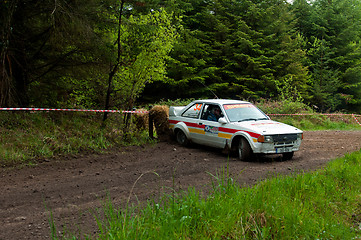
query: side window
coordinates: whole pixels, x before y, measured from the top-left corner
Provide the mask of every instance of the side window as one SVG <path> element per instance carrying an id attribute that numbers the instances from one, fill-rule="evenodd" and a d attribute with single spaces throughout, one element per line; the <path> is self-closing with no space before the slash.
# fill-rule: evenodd
<path id="1" fill-rule="evenodd" d="M 195 104 L 193 105 L 182 114 L 183 117 L 196 118 L 198 118 L 203 104 Z"/>
<path id="2" fill-rule="evenodd" d="M 201 119 L 206 120 L 207 120 L 208 116 L 209 116 L 210 112 L 211 109 L 209 104 L 206 104 L 203 109 L 202 115 Z"/>
<path id="3" fill-rule="evenodd" d="M 201 119 L 211 121 L 218 121 L 219 118 L 224 116 L 219 106 L 218 105 L 214 105 L 210 104 L 209 106 L 208 104 L 204 106 Z"/>

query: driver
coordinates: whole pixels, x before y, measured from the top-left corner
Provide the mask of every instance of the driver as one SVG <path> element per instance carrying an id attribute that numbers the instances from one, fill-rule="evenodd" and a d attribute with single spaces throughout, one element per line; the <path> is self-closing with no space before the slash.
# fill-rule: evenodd
<path id="1" fill-rule="evenodd" d="M 207 120 L 214 121 L 218 121 L 218 119 L 219 119 L 221 115 L 221 111 L 219 107 L 214 107 L 210 112 L 208 116 Z"/>

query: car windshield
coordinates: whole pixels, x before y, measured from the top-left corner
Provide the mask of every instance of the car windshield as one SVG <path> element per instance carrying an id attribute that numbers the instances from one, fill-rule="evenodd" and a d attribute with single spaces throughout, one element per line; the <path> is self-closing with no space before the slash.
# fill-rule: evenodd
<path id="1" fill-rule="evenodd" d="M 223 106 L 230 122 L 254 121 L 261 120 L 267 120 L 269 119 L 263 112 L 253 105 L 248 103 L 245 104 L 226 104 Z"/>

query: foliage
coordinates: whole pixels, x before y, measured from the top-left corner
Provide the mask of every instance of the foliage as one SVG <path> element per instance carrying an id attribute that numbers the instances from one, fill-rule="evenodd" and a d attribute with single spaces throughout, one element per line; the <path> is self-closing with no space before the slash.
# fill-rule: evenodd
<path id="1" fill-rule="evenodd" d="M 312 109 L 303 103 L 301 102 L 285 100 L 277 101 L 271 101 L 263 99 L 260 101 L 255 103 L 255 105 L 267 114 L 285 114 L 306 113 L 313 113 Z"/>
<path id="2" fill-rule="evenodd" d="M 328 66 L 330 61 L 332 60 L 332 52 L 330 48 L 326 46 L 327 44 L 325 40 L 320 40 L 316 38 L 312 44 L 308 51 L 308 55 L 311 63 L 310 66 L 313 71 L 313 80 L 311 83 L 311 96 L 310 102 L 319 108 L 323 111 L 328 110 L 335 110 L 337 106 L 339 106 L 341 102 L 341 94 L 336 94 L 341 85 L 340 76 L 339 70 L 330 70 Z"/>
<path id="3" fill-rule="evenodd" d="M 2 37 L 0 46 L 2 61 L 0 65 L 2 73 L 1 83 L 7 83 L 1 85 L 2 92 L 6 91 L 7 95 L 1 95 L 1 106 L 27 106 L 31 104 L 45 106 L 55 106 L 66 101 L 75 83 L 79 83 L 83 79 L 87 79 L 102 72 L 103 64 L 107 56 L 103 50 L 106 44 L 100 36 L 97 31 L 104 22 L 99 13 L 104 10 L 99 2 L 94 0 L 88 1 L 44 1 L 40 2 L 23 0 L 2 1 L 0 5 L 2 13 L 1 26 Z"/>
<path id="4" fill-rule="evenodd" d="M 306 38 L 308 55 L 308 65 L 312 74 L 310 83 L 311 89 L 311 103 L 317 105 L 323 110 L 333 110 L 343 108 L 359 111 L 360 104 L 357 99 L 360 92 L 359 79 L 360 81 L 358 70 L 359 62 L 361 38 L 360 26 L 361 17 L 360 13 L 361 5 L 359 1 L 351 1 L 347 0 L 337 1 L 317 0 L 310 3 L 305 0 L 295 0 L 292 6 L 298 19 L 298 29 L 302 35 Z"/>
<path id="5" fill-rule="evenodd" d="M 165 105 L 169 107 L 172 106 L 185 106 L 189 104 L 190 103 L 196 99 L 190 98 L 192 99 L 184 99 L 166 100 L 163 99 L 156 103 L 156 105 Z"/>
<path id="6" fill-rule="evenodd" d="M 184 28 L 180 40 L 172 53 L 172 60 L 169 64 L 169 75 L 174 81 L 170 83 L 171 87 L 167 97 L 175 94 L 180 97 L 208 97 L 258 99 L 259 97 L 276 96 L 275 81 L 284 81 L 281 79 L 293 77 L 293 85 L 298 86 L 301 91 L 305 93 L 307 79 L 307 69 L 302 66 L 302 62 L 306 55 L 299 47 L 302 43 L 302 37 L 292 32 L 292 24 L 287 24 L 292 21 L 292 16 L 287 9 L 287 4 L 280 2 L 274 5 L 256 4 L 247 1 L 243 4 L 231 1 L 215 1 L 211 2 L 197 1 L 192 1 L 191 7 L 184 10 L 182 21 Z M 254 22 L 263 23 L 258 25 Z"/>
<path id="7" fill-rule="evenodd" d="M 154 11 L 146 15 L 142 15 L 137 17 L 131 16 L 128 18 L 126 24 L 121 25 L 120 35 L 120 39 L 122 51 L 122 62 L 126 63 L 121 66 L 114 82 L 115 94 L 113 98 L 118 99 L 119 103 L 126 107 L 124 109 L 132 109 L 135 101 L 146 85 L 154 81 L 164 81 L 166 70 L 165 61 L 172 47 L 177 35 L 176 30 L 171 24 L 172 16 L 168 14 L 162 9 L 159 11 Z"/>
<path id="8" fill-rule="evenodd" d="M 295 0 L 291 5 L 281 1 L 258 1 L 256 5 L 250 1 L 219 1 L 207 2 L 194 0 L 182 9 L 184 30 L 181 37 L 172 54 L 173 58 L 169 65 L 168 75 L 175 81 L 163 85 L 155 84 L 153 89 L 147 88 L 147 99 L 156 92 L 165 98 L 190 97 L 200 98 L 217 96 L 223 98 L 236 98 L 252 100 L 258 100 L 262 98 L 277 98 L 279 92 L 276 85 L 283 85 L 291 79 L 291 88 L 295 86 L 306 104 L 317 106 L 318 111 L 332 111 L 344 108 L 352 111 L 358 111 L 359 76 L 358 76 L 360 45 L 360 26 L 359 2 L 350 3 L 346 0 L 336 2 Z"/>
<path id="9" fill-rule="evenodd" d="M 156 102 L 162 99 L 197 98 L 229 98 L 256 101 L 263 99 L 281 99 L 286 86 L 296 90 L 306 105 L 317 106 L 318 111 L 345 110 L 355 112 L 361 111 L 361 13 L 360 1 L 346 0 L 331 1 L 325 0 L 295 0 L 291 3 L 283 0 L 261 0 L 257 1 L 217 0 L 213 1 L 193 0 L 151 0 L 147 1 L 129 0 L 117 1 L 113 0 L 43 1 L 14 0 L 0 2 L 0 106 L 23 106 L 103 108 L 105 99 L 112 94 L 112 101 L 105 107 L 130 108 L 140 102 Z"/>

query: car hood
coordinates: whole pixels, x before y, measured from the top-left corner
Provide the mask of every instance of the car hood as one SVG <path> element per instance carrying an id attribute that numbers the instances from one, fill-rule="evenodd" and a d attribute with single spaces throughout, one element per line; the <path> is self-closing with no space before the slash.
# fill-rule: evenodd
<path id="1" fill-rule="evenodd" d="M 276 121 L 268 120 L 262 120 L 258 121 L 248 121 L 236 123 L 232 123 L 235 125 L 243 129 L 247 129 L 254 132 L 257 132 L 263 135 L 284 134 L 301 133 L 303 132 L 299 129 L 295 127 L 282 123 Z"/>

